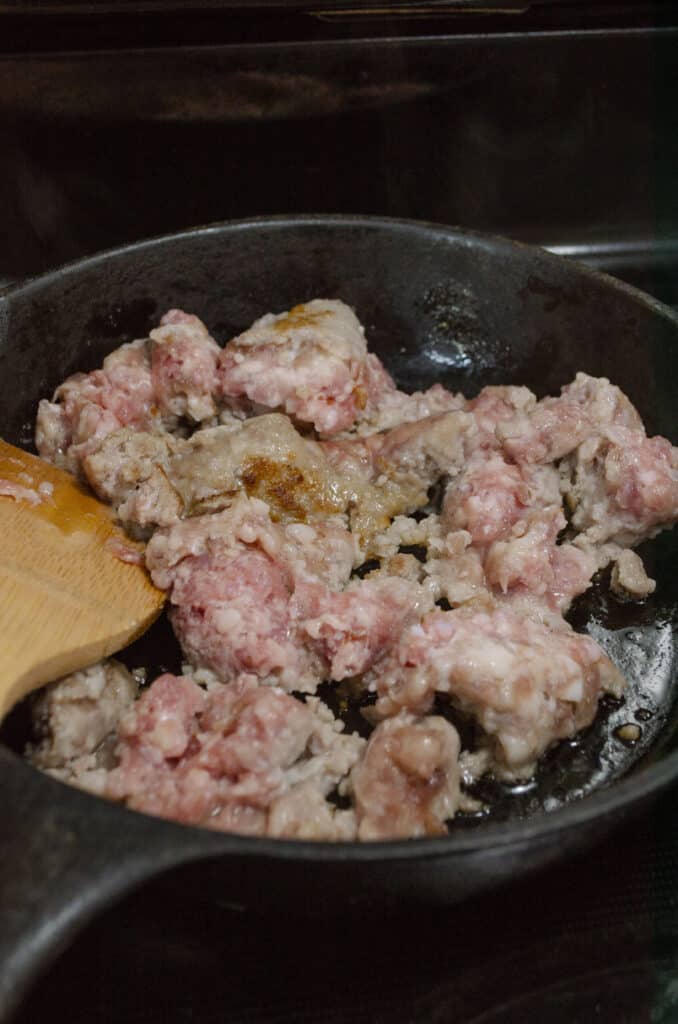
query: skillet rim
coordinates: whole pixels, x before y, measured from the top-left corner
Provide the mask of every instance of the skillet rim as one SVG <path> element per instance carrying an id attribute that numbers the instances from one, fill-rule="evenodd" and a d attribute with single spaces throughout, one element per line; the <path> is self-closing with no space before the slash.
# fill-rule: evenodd
<path id="1" fill-rule="evenodd" d="M 668 754 L 661 762 L 652 764 L 550 812 L 542 812 L 533 817 L 479 825 L 471 831 L 437 837 L 366 842 L 348 841 L 331 842 L 244 836 L 232 833 L 219 833 L 203 828 L 158 818 L 115 804 L 44 775 L 0 742 L 0 748 L 20 774 L 26 772 L 25 784 L 46 791 L 54 785 L 63 793 L 65 788 L 76 812 L 96 807 L 114 825 L 117 814 L 121 826 L 130 826 L 130 837 L 135 831 L 132 824 L 166 834 L 167 841 L 184 848 L 186 861 L 223 854 L 252 855 L 269 859 L 333 861 L 394 861 L 413 858 L 434 859 L 460 854 L 487 853 L 506 847 L 547 840 L 557 834 L 634 807 L 645 798 L 656 795 L 678 780 L 678 750 Z M 264 227 L 372 228 L 424 232 L 442 239 L 459 240 L 477 249 L 489 243 L 494 248 L 532 253 L 557 268 L 566 264 L 584 278 L 626 295 L 675 325 L 678 345 L 678 312 L 634 286 L 568 257 L 557 255 L 541 247 L 478 230 L 421 220 L 352 214 L 286 214 L 226 220 L 155 236 L 99 251 L 0 289 L 0 310 L 18 293 L 25 294 L 85 268 L 194 237 L 236 233 Z"/>
<path id="2" fill-rule="evenodd" d="M 30 276 L 0 287 L 0 303 L 12 297 L 15 292 L 27 290 L 89 265 L 95 265 L 116 257 L 184 239 L 266 226 L 350 226 L 395 227 L 405 230 L 422 229 L 442 236 L 467 238 L 478 243 L 487 242 L 513 249 L 535 253 L 555 266 L 573 266 L 584 275 L 628 295 L 678 325 L 678 312 L 648 293 L 610 274 L 593 268 L 573 257 L 557 254 L 538 244 L 523 242 L 501 235 L 465 227 L 411 218 L 398 218 L 356 214 L 304 214 L 265 215 L 211 222 L 172 232 L 153 235 L 143 239 L 106 248 L 64 263 L 40 274 Z"/>

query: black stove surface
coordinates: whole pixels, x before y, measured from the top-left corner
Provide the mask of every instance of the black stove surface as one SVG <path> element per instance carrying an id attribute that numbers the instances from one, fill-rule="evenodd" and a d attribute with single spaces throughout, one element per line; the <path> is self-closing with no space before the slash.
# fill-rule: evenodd
<path id="1" fill-rule="evenodd" d="M 145 887 L 93 923 L 34 990 L 18 1017 L 18 1024 L 28 1024 L 64 1013 L 72 1024 L 99 1022 L 166 1024 L 245 1022 L 353 1022 L 375 1024 L 515 1022 L 533 1021 L 632 1024 L 673 1024 L 678 1018 L 678 825 L 675 792 L 612 835 L 595 850 L 502 891 L 458 907 L 406 918 L 332 919 L 322 923 L 256 916 L 206 900 L 189 906 L 167 881 Z"/>
<path id="2" fill-rule="evenodd" d="M 352 917 L 313 921 L 256 915 L 241 908 L 215 904 L 208 891 L 198 904 L 183 899 L 180 874 L 145 885 L 92 923 L 38 983 L 17 1015 L 16 1024 L 65 1018 L 72 1024 L 218 1024 L 287 1024 L 291 1022 L 378 1024 L 515 1024 L 534 1021 L 549 1024 L 673 1024 L 678 1021 L 678 792 L 675 788 L 590 851 L 507 888 L 454 908 L 398 917 Z M 662 300 L 678 306 L 678 253 L 674 247 L 650 250 L 630 245 L 609 250 L 554 247 L 649 290 Z"/>

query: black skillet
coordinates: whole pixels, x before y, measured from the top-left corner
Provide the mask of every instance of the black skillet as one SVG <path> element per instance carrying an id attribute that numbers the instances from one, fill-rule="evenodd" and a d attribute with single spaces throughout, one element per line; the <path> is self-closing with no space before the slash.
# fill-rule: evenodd
<path id="1" fill-rule="evenodd" d="M 123 341 L 144 335 L 166 309 L 176 305 L 200 315 L 222 343 L 265 311 L 278 311 L 315 296 L 341 297 L 358 311 L 371 343 L 404 388 L 412 390 L 438 380 L 471 395 L 486 383 L 525 383 L 540 394 L 555 392 L 579 370 L 614 379 L 639 407 L 649 429 L 678 442 L 674 395 L 678 371 L 678 316 L 633 288 L 532 247 L 456 229 L 409 222 L 351 217 L 302 217 L 231 222 L 138 244 L 81 261 L 9 290 L 0 299 L 0 432 L 10 441 L 30 446 L 36 403 L 69 373 L 98 366 L 106 353 Z M 99 908 L 150 877 L 165 872 L 170 888 L 244 906 L 307 914 L 330 914 L 355 909 L 377 912 L 452 903 L 543 866 L 594 840 L 678 778 L 678 732 L 675 713 L 676 543 L 669 533 L 650 544 L 644 555 L 659 584 L 656 596 L 642 606 L 615 604 L 602 581 L 571 613 L 575 628 L 589 628 L 621 664 L 633 685 L 623 705 L 606 702 L 592 729 L 548 756 L 535 785 L 510 790 L 487 782 L 478 794 L 492 799 L 493 815 L 454 820 L 449 837 L 387 844 L 316 844 L 221 835 L 151 819 L 78 792 L 39 774 L 16 756 L 26 738 L 25 709 L 19 708 L 4 725 L 0 747 L 2 810 L 0 817 L 0 1018 L 9 1014 L 32 978 Z M 173 667 L 178 653 L 161 625 L 129 655 L 129 662 Z M 641 738 L 630 747 L 621 740 L 625 724 L 637 725 Z"/>

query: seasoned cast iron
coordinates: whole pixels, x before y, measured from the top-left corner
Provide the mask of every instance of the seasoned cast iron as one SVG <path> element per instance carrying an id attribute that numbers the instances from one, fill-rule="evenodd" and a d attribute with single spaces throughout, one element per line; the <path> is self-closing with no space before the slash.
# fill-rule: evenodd
<path id="1" fill-rule="evenodd" d="M 177 306 L 198 314 L 222 343 L 267 310 L 279 311 L 316 296 L 339 297 L 353 306 L 367 330 L 369 342 L 406 390 L 440 381 L 471 395 L 486 383 L 522 383 L 542 394 L 555 392 L 579 370 L 610 377 L 635 401 L 649 428 L 678 442 L 674 395 L 678 371 L 678 318 L 670 310 L 630 287 L 534 248 L 465 231 L 417 223 L 353 217 L 305 217 L 234 222 L 141 243 L 81 261 L 10 290 L 0 298 L 0 433 L 11 442 L 30 445 L 37 401 L 72 371 L 93 369 L 118 343 L 144 335 L 166 309 Z M 602 584 L 572 611 L 575 628 L 588 628 L 615 656 L 632 682 L 632 692 L 621 707 L 607 702 L 589 733 L 549 755 L 536 785 L 512 791 L 494 786 L 495 819 L 455 821 L 449 837 L 387 844 L 318 844 L 223 835 L 152 819 L 88 796 L 39 774 L 15 754 L 25 739 L 20 707 L 5 725 L 0 750 L 2 813 L 0 817 L 0 1016 L 8 1014 L 37 970 L 47 963 L 96 910 L 149 877 L 166 872 L 170 885 L 240 905 L 316 914 L 454 903 L 564 856 L 608 831 L 616 821 L 678 778 L 675 696 L 676 543 L 668 534 L 648 546 L 645 559 L 659 582 L 657 595 L 643 606 L 614 603 Z M 177 650 L 161 627 L 128 657 L 130 662 L 174 666 Z M 632 750 L 622 745 L 615 731 L 627 721 L 642 722 L 643 738 Z"/>

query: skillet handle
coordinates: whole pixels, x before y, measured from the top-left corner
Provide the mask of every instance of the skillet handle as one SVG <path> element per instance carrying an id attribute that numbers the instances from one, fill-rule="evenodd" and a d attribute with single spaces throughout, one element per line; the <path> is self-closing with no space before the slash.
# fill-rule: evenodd
<path id="1" fill-rule="evenodd" d="M 8 1021 L 33 980 L 67 945 L 76 933 L 101 909 L 154 874 L 200 855 L 199 845 L 189 829 L 179 829 L 111 805 L 42 775 L 0 744 L 0 785 L 2 789 L 0 824 L 0 1022 Z"/>

